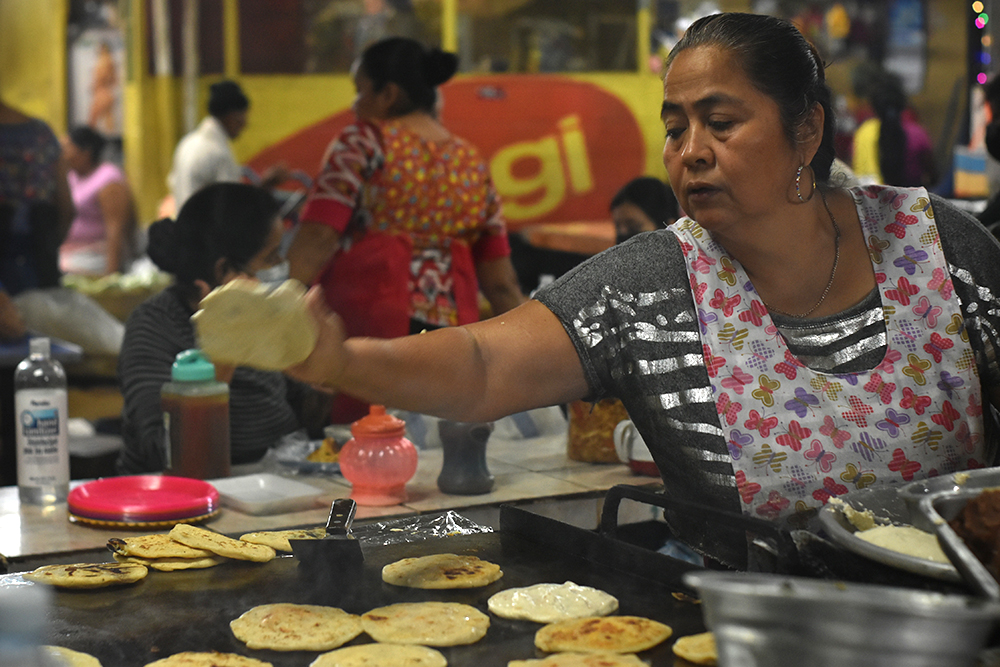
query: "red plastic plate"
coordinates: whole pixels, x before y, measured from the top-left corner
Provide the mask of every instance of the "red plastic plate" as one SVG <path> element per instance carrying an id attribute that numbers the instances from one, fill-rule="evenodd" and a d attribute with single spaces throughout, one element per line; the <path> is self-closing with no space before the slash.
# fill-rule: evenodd
<path id="1" fill-rule="evenodd" d="M 219 493 L 210 483 L 200 480 L 187 478 L 155 475 L 141 475 L 104 478 L 78 486 L 71 491 L 68 497 L 68 509 L 71 514 L 101 521 L 142 522 L 178 520 L 212 513 L 219 508 Z"/>

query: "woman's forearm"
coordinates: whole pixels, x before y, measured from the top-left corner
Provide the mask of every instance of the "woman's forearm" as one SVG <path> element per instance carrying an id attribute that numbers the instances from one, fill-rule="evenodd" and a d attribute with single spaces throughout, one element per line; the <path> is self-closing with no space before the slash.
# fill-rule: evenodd
<path id="1" fill-rule="evenodd" d="M 333 228 L 322 224 L 303 221 L 299 226 L 294 239 L 286 255 L 289 262 L 290 277 L 298 280 L 306 285 L 310 285 L 316 278 L 337 249 L 339 245 L 340 236 Z"/>
<path id="2" fill-rule="evenodd" d="M 584 396 L 588 390 L 580 363 L 571 341 L 554 315 L 538 302 L 530 302 L 506 314 L 469 326 L 444 329 L 396 339 L 353 338 L 341 342 L 321 332 L 316 350 L 293 376 L 316 383 L 323 383 L 365 401 L 460 421 L 489 421 L 523 410 L 566 402 Z"/>
<path id="3" fill-rule="evenodd" d="M 107 243 L 106 256 L 106 275 L 121 270 L 125 246 L 133 225 L 133 211 L 131 193 L 123 183 L 111 183 L 101 190 L 98 197 L 104 220 Z"/>

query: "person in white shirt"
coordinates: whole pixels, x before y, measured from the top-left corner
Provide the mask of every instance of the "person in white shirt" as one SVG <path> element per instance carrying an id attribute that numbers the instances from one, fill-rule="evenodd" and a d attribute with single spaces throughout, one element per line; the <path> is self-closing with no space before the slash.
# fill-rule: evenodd
<path id="1" fill-rule="evenodd" d="M 242 179 L 243 171 L 232 150 L 230 141 L 235 140 L 246 126 L 250 101 L 236 82 L 225 80 L 211 85 L 208 107 L 209 114 L 197 128 L 182 138 L 175 150 L 172 169 L 168 181 L 174 200 L 174 209 L 179 210 L 191 195 L 207 185 L 218 182 L 238 182 Z M 265 173 L 260 184 L 263 188 L 272 188 L 288 178 L 288 170 L 282 165 L 275 165 Z"/>

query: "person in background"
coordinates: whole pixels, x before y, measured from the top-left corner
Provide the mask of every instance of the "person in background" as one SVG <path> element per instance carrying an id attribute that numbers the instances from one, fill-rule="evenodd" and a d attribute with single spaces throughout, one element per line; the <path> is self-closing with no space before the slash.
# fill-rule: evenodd
<path id="1" fill-rule="evenodd" d="M 581 399 L 620 398 L 649 448 L 670 497 L 767 520 L 803 522 L 831 499 L 862 487 L 876 488 L 996 463 L 997 427 L 988 403 L 1000 407 L 1000 246 L 975 219 L 925 190 L 874 185 L 847 189 L 829 183 L 835 123 L 822 60 L 793 24 L 767 15 L 724 13 L 695 20 L 666 59 L 662 112 L 666 138 L 662 159 L 685 217 L 665 229 L 639 235 L 590 259 L 511 312 L 482 322 L 391 340 L 349 337 L 316 286 L 306 297 L 321 333 L 309 359 L 285 371 L 294 377 L 388 406 L 461 421 L 489 421 L 514 412 Z M 665 516 L 675 536 L 714 560 L 742 569 L 751 561 L 745 530 L 728 531 L 713 522 L 671 511 Z"/>
<path id="2" fill-rule="evenodd" d="M 883 72 L 877 81 L 869 87 L 869 101 L 876 116 L 863 122 L 854 133 L 853 170 L 862 183 L 876 183 L 908 187 L 924 186 L 931 187 L 937 183 L 938 173 L 929 136 L 908 108 L 908 104 L 901 79 L 893 73 Z"/>
<path id="3" fill-rule="evenodd" d="M 525 301 L 509 256 L 510 248 L 499 201 L 485 162 L 475 147 L 452 133 L 435 118 L 436 88 L 455 74 L 458 57 L 407 38 L 388 38 L 367 48 L 354 67 L 356 123 L 347 127 L 330 145 L 300 217 L 301 223 L 288 252 L 291 276 L 309 285 L 315 281 L 324 286 L 329 307 L 340 314 L 351 335 L 393 338 L 436 328 L 470 323 L 480 319 L 478 296 L 480 289 L 497 315 Z M 334 423 L 350 423 L 367 413 L 367 404 L 339 394 L 331 411 Z"/>
<path id="4" fill-rule="evenodd" d="M 127 271 L 129 262 L 134 258 L 135 210 L 132 194 L 124 174 L 116 165 L 101 159 L 107 141 L 102 135 L 89 127 L 81 126 L 73 129 L 62 143 L 65 158 L 70 168 L 68 179 L 77 214 L 60 249 L 60 268 L 65 273 L 94 275 L 98 276 Z"/>
<path id="5" fill-rule="evenodd" d="M 242 89 L 236 82 L 225 80 L 211 85 L 208 106 L 209 115 L 204 118 L 197 128 L 183 137 L 175 150 L 172 169 L 167 180 L 173 196 L 174 210 L 179 211 L 190 196 L 207 185 L 218 182 L 239 182 L 243 175 L 242 167 L 235 158 L 230 142 L 239 136 L 247 124 L 250 101 Z M 268 169 L 262 177 L 260 187 L 271 189 L 287 179 L 289 172 L 284 165 L 278 164 Z"/>
<path id="6" fill-rule="evenodd" d="M 22 338 L 26 335 L 27 331 L 22 315 L 0 282 L 0 341 L 7 340 L 16 340 Z"/>
<path id="7" fill-rule="evenodd" d="M 266 190 L 245 184 L 219 183 L 199 190 L 184 204 L 176 221 L 168 218 L 155 222 L 149 229 L 148 253 L 153 263 L 176 278 L 174 284 L 137 307 L 127 320 L 118 366 L 118 375 L 124 400 L 122 434 L 124 444 L 116 466 L 121 475 L 161 471 L 164 467 L 164 430 L 160 396 L 162 385 L 171 379 L 171 367 L 178 353 L 198 346 L 190 319 L 200 300 L 214 288 L 238 277 L 271 276 L 282 263 L 278 250 L 283 228 L 275 200 Z M 230 383 L 230 426 L 232 464 L 252 463 L 260 459 L 281 437 L 304 427 L 315 429 L 307 409 L 309 389 L 276 373 L 245 368 L 217 368 L 217 378 Z"/>
<path id="8" fill-rule="evenodd" d="M 58 251 L 75 214 L 67 180 L 68 164 L 62 159 L 60 143 L 48 125 L 42 120 L 30 117 L 0 101 L 0 280 L 9 295 L 15 296 L 28 289 L 54 287 L 59 285 Z"/>
<path id="9" fill-rule="evenodd" d="M 0 337 L 20 338 L 26 334 L 24 318 L 10 298 L 25 292 L 59 285 L 58 251 L 75 213 L 66 177 L 67 167 L 61 156 L 60 144 L 50 127 L 42 120 L 30 117 L 0 99 Z M 14 407 L 12 402 L 0 407 L 0 451 L 0 487 L 16 483 L 15 438 L 14 421 L 6 417 Z"/>
<path id="10" fill-rule="evenodd" d="M 645 176 L 634 179 L 621 188 L 611 200 L 610 209 L 616 233 L 616 243 L 621 243 L 642 232 L 655 230 L 672 224 L 679 216 L 677 201 L 669 187 L 658 178 Z"/>
<path id="11" fill-rule="evenodd" d="M 991 159 L 987 163 L 987 176 L 992 172 L 991 163 L 996 164 L 1000 161 L 1000 77 L 994 76 L 983 88 L 986 109 L 989 120 L 985 132 L 984 142 L 988 154 Z M 991 191 L 991 196 L 984 210 L 977 214 L 977 219 L 996 236 L 1000 236 L 1000 202 L 1000 191 Z"/>

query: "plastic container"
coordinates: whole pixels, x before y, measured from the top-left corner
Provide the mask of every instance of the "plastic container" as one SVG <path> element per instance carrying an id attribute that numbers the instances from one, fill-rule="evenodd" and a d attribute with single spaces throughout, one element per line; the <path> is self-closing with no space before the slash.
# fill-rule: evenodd
<path id="1" fill-rule="evenodd" d="M 352 485 L 351 498 L 360 505 L 377 506 L 397 505 L 407 500 L 405 485 L 416 472 L 418 456 L 415 446 L 405 437 L 405 422 L 386 413 L 385 406 L 372 405 L 368 416 L 353 423 L 351 429 L 353 438 L 344 445 L 340 452 L 339 461 L 342 474 Z"/>
<path id="2" fill-rule="evenodd" d="M 66 375 L 61 364 L 50 356 L 51 347 L 49 338 L 42 337 L 30 339 L 28 357 L 18 364 L 14 376 L 15 398 L 17 476 L 20 501 L 26 504 L 42 505 L 65 502 L 68 494 L 70 471 L 67 425 L 68 416 Z"/>
<path id="3" fill-rule="evenodd" d="M 190 349 L 178 354 L 171 370 L 172 380 L 162 385 L 161 396 L 165 434 L 165 474 L 200 479 L 209 479 L 230 476 L 229 385 L 215 380 L 215 368 L 198 349 Z"/>
<path id="4" fill-rule="evenodd" d="M 567 455 L 570 460 L 597 463 L 618 463 L 620 460 L 616 451 L 613 434 L 618 423 L 630 417 L 621 402 L 616 399 L 606 399 L 593 403 L 573 400 L 568 406 L 569 417 L 567 449 Z"/>

